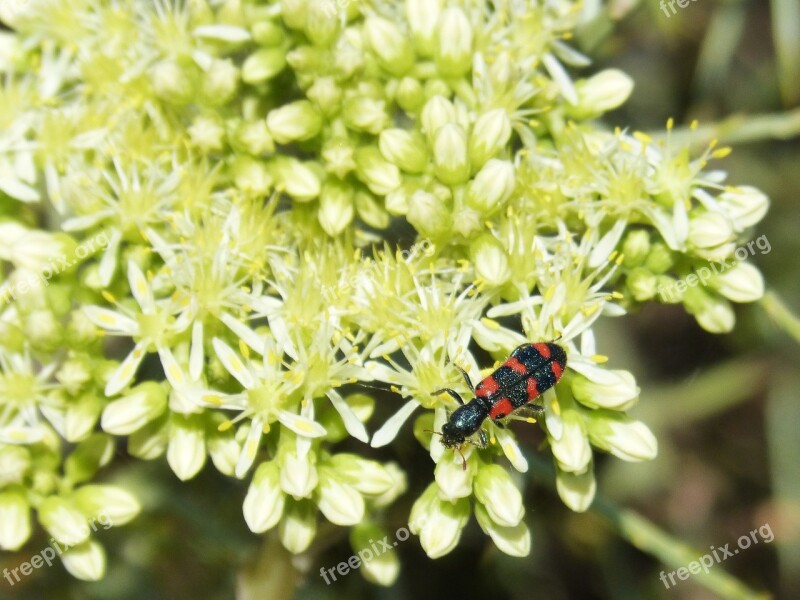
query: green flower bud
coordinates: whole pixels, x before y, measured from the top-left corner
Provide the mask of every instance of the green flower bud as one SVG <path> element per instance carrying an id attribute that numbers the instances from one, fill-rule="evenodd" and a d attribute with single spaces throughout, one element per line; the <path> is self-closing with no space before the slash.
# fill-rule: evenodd
<path id="1" fill-rule="evenodd" d="M 65 568 L 75 578 L 86 581 L 97 581 L 103 578 L 106 568 L 106 555 L 102 546 L 93 540 L 89 540 L 85 542 L 69 549 L 63 553 L 61 557 Z"/>
<path id="2" fill-rule="evenodd" d="M 47 351 L 55 350 L 61 344 L 63 332 L 60 324 L 50 310 L 34 310 L 25 316 L 23 323 L 23 330 L 27 341 L 36 349 Z"/>
<path id="3" fill-rule="evenodd" d="M 470 134 L 469 143 L 469 156 L 473 170 L 478 170 L 490 159 L 506 148 L 511 135 L 511 122 L 505 109 L 495 109 L 481 115 L 476 121 Z"/>
<path id="4" fill-rule="evenodd" d="M 406 113 L 415 114 L 421 107 L 424 101 L 423 90 L 422 86 L 418 80 L 410 77 L 404 77 L 399 84 L 396 93 L 396 100 L 398 104 Z"/>
<path id="5" fill-rule="evenodd" d="M 184 68 L 173 60 L 163 60 L 155 65 L 150 72 L 150 80 L 154 91 L 157 97 L 172 104 L 181 105 L 189 103 L 194 98 L 194 86 L 190 76 L 191 70 Z"/>
<path id="6" fill-rule="evenodd" d="M 591 443 L 598 448 L 608 452 L 623 460 L 634 462 L 653 459 L 657 454 L 657 440 L 648 427 L 642 423 L 616 412 L 600 409 L 587 413 L 587 427 Z"/>
<path id="7" fill-rule="evenodd" d="M 511 276 L 507 252 L 497 238 L 487 233 L 474 240 L 470 246 L 470 258 L 475 267 L 476 274 L 489 285 L 499 287 L 508 281 Z"/>
<path id="8" fill-rule="evenodd" d="M 420 56 L 429 57 L 433 56 L 436 38 L 436 28 L 441 12 L 441 0 L 406 0 L 405 12 L 412 34 L 413 44 Z"/>
<path id="9" fill-rule="evenodd" d="M 79 544 L 87 540 L 90 534 L 90 528 L 85 516 L 72 501 L 56 496 L 49 496 L 38 506 L 38 518 L 43 527 L 60 543 L 71 545 Z"/>
<path id="10" fill-rule="evenodd" d="M 126 524 L 135 518 L 141 512 L 141 506 L 137 499 L 128 491 L 118 486 L 110 485 L 86 485 L 75 491 L 72 495 L 72 500 L 86 518 L 91 519 L 101 516 L 110 521 L 110 526 L 118 527 Z"/>
<path id="11" fill-rule="evenodd" d="M 254 475 L 243 504 L 243 511 L 245 520 L 250 530 L 256 533 L 262 533 L 277 525 L 283 513 L 285 504 L 285 497 L 279 485 L 280 469 L 276 461 L 270 461 L 260 464 Z"/>
<path id="12" fill-rule="evenodd" d="M 273 173 L 280 186 L 297 202 L 309 202 L 319 195 L 321 188 L 320 179 L 315 172 L 309 165 L 291 157 L 281 157 L 273 163 Z"/>
<path id="13" fill-rule="evenodd" d="M 553 454 L 557 461 L 559 468 L 571 472 L 579 473 L 585 471 L 592 459 L 592 454 L 582 418 L 578 410 L 562 408 L 560 417 L 561 425 L 560 437 L 556 438 L 551 435 L 550 441 Z M 547 420 L 549 428 L 551 419 L 548 414 Z M 551 428 L 551 433 L 555 430 Z"/>
<path id="14" fill-rule="evenodd" d="M 167 405 L 167 394 L 161 386 L 154 382 L 145 382 L 133 388 L 121 398 L 108 404 L 102 413 L 101 424 L 103 430 L 114 435 L 128 435 L 142 427 L 162 414 Z"/>
<path id="15" fill-rule="evenodd" d="M 175 474 L 183 481 L 191 479 L 202 469 L 206 459 L 206 448 L 203 424 L 194 417 L 173 414 L 171 418 L 167 456 L 168 463 Z"/>
<path id="16" fill-rule="evenodd" d="M 325 1 L 316 1 L 308 3 L 305 27 L 305 34 L 312 43 L 318 46 L 330 46 L 336 39 L 339 32 L 339 21 L 335 13 L 330 15 L 330 6 Z"/>
<path id="17" fill-rule="evenodd" d="M 169 432 L 168 421 L 165 414 L 162 417 L 154 420 L 132 433 L 128 439 L 128 453 L 143 460 L 152 460 L 161 456 L 165 451 L 167 447 L 169 439 Z"/>
<path id="18" fill-rule="evenodd" d="M 295 141 L 304 141 L 317 135 L 322 127 L 322 119 L 311 103 L 305 99 L 287 104 L 271 111 L 267 117 L 267 127 L 274 140 L 281 144 L 285 144 Z"/>
<path id="19" fill-rule="evenodd" d="M 584 120 L 597 117 L 622 105 L 629 97 L 632 92 L 634 84 L 632 79 L 625 73 L 617 69 L 606 69 L 587 79 L 577 82 L 575 86 L 578 96 L 578 105 L 567 105 L 567 114 L 575 119 Z"/>
<path id="20" fill-rule="evenodd" d="M 393 163 L 407 173 L 423 173 L 428 165 L 428 157 L 424 143 L 418 136 L 406 130 L 400 129 L 387 129 L 381 132 L 379 139 L 379 147 L 384 158 Z"/>
<path id="21" fill-rule="evenodd" d="M 317 72 L 325 61 L 325 55 L 321 49 L 309 46 L 299 46 L 285 54 L 285 60 L 296 73 L 301 74 L 312 74 Z"/>
<path id="22" fill-rule="evenodd" d="M 287 59 L 285 50 L 279 47 L 275 48 L 260 48 L 246 58 L 242 66 L 241 79 L 246 83 L 252 85 L 256 85 L 274 78 L 285 68 Z"/>
<path id="23" fill-rule="evenodd" d="M 594 498 L 596 491 L 596 481 L 592 468 L 583 473 L 577 474 L 557 469 L 556 478 L 556 488 L 560 498 L 571 510 L 578 512 L 584 512 L 591 504 Z"/>
<path id="24" fill-rule="evenodd" d="M 699 287 L 688 287 L 683 296 L 683 302 L 687 312 L 694 315 L 699 325 L 704 329 L 712 333 L 727 333 L 731 331 L 735 323 L 735 315 L 730 304 L 726 299 L 710 294 Z"/>
<path id="25" fill-rule="evenodd" d="M 513 192 L 516 184 L 515 171 L 512 161 L 490 159 L 476 175 L 474 179 L 469 183 L 467 193 L 467 204 L 484 215 L 488 215 L 503 207 Z"/>
<path id="26" fill-rule="evenodd" d="M 711 284 L 716 291 L 730 300 L 741 303 L 758 301 L 764 294 L 764 282 L 762 274 L 755 266 L 745 263 L 737 263 L 732 268 L 712 279 Z"/>
<path id="27" fill-rule="evenodd" d="M 247 156 L 240 156 L 233 159 L 230 169 L 234 183 L 238 189 L 246 193 L 250 193 L 262 196 L 267 195 L 272 188 L 273 184 L 273 180 L 265 163 Z"/>
<path id="28" fill-rule="evenodd" d="M 344 453 L 337 453 L 331 457 L 328 463 L 342 481 L 362 494 L 370 496 L 378 496 L 386 493 L 394 487 L 395 483 L 393 479 L 380 462 L 366 459 L 354 454 Z"/>
<path id="29" fill-rule="evenodd" d="M 372 547 L 375 540 L 380 540 L 388 535 L 384 529 L 372 523 L 361 523 L 351 529 L 349 538 L 352 550 L 361 560 L 361 572 L 367 580 L 378 585 L 391 586 L 396 580 L 400 570 L 400 562 L 395 548 L 383 551 L 376 555 Z"/>
<path id="30" fill-rule="evenodd" d="M 435 479 L 439 489 L 439 497 L 444 500 L 455 501 L 460 498 L 465 498 L 471 496 L 473 480 L 478 469 L 477 459 L 475 459 L 472 452 L 467 460 L 467 468 L 463 469 L 463 463 L 458 455 L 452 456 L 446 455 L 439 460 L 435 468 Z"/>
<path id="31" fill-rule="evenodd" d="M 236 94 L 238 86 L 239 72 L 237 68 L 231 60 L 222 60 L 214 59 L 205 73 L 201 83 L 201 89 L 204 99 L 211 105 L 221 105 L 231 100 Z"/>
<path id="32" fill-rule="evenodd" d="M 763 219 L 769 207 L 769 198 L 759 190 L 750 186 L 740 186 L 723 192 L 717 197 L 722 209 L 732 222 L 735 231 L 740 232 L 746 228 L 754 225 Z"/>
<path id="33" fill-rule="evenodd" d="M 386 112 L 384 101 L 365 97 L 357 97 L 350 96 L 345 100 L 342 115 L 344 121 L 348 128 L 356 131 L 360 131 L 376 135 L 389 125 L 391 120 Z"/>
<path id="34" fill-rule="evenodd" d="M 308 456 L 299 456 L 295 450 L 289 451 L 282 455 L 281 460 L 280 485 L 283 492 L 297 499 L 310 497 L 312 493 L 319 483 L 319 477 L 318 470 Z"/>
<path id="35" fill-rule="evenodd" d="M 274 22 L 270 20 L 255 22 L 251 28 L 253 40 L 258 44 L 262 46 L 279 46 L 285 41 L 284 29 Z"/>
<path id="36" fill-rule="evenodd" d="M 325 143 L 322 150 L 321 155 L 324 162 L 326 171 L 333 174 L 340 179 L 344 179 L 347 174 L 356 169 L 355 158 L 355 149 L 351 143 L 345 138 L 332 138 Z"/>
<path id="37" fill-rule="evenodd" d="M 667 245 L 661 242 L 653 243 L 645 261 L 645 267 L 651 272 L 657 274 L 663 274 L 670 270 L 674 264 L 672 252 Z"/>
<path id="38" fill-rule="evenodd" d="M 639 229 L 629 232 L 625 238 L 622 247 L 622 252 L 624 256 L 623 264 L 629 268 L 640 266 L 643 264 L 650 250 L 650 236 L 647 231 Z"/>
<path id="39" fill-rule="evenodd" d="M 689 223 L 689 229 L 688 240 L 695 248 L 702 249 L 708 249 L 721 246 L 729 243 L 734 239 L 734 235 L 732 223 L 727 217 L 720 213 L 716 212 L 704 212 L 691 219 Z"/>
<path id="40" fill-rule="evenodd" d="M 419 233 L 422 237 L 435 238 L 448 232 L 452 225 L 450 214 L 444 202 L 431 193 L 420 190 L 413 193 L 408 199 L 408 208 L 406 216 L 409 222 Z"/>
<path id="41" fill-rule="evenodd" d="M 355 156 L 357 177 L 376 195 L 385 195 L 399 187 L 402 181 L 399 169 L 393 164 L 384 159 L 379 150 L 374 147 L 365 147 L 357 150 Z"/>
<path id="42" fill-rule="evenodd" d="M 518 557 L 524 557 L 529 555 L 531 543 L 530 532 L 525 523 L 521 522 L 514 526 L 504 526 L 499 524 L 492 519 L 487 510 L 488 507 L 478 503 L 475 507 L 475 516 L 482 530 L 489 535 L 497 547 L 503 552 L 508 555 Z"/>
<path id="43" fill-rule="evenodd" d="M 307 90 L 306 94 L 314 103 L 323 115 L 330 117 L 338 112 L 341 108 L 342 94 L 341 88 L 337 84 L 334 78 L 330 77 L 321 77 L 316 79 L 312 86 Z"/>
<path id="44" fill-rule="evenodd" d="M 449 123 L 455 123 L 457 119 L 455 108 L 451 102 L 442 96 L 436 95 L 426 102 L 422 110 L 421 117 L 422 129 L 427 135 L 429 140 L 435 139 L 435 135 L 441 127 Z"/>
<path id="45" fill-rule="evenodd" d="M 626 284 L 634 299 L 640 302 L 644 302 L 654 297 L 657 291 L 658 280 L 655 275 L 645 268 L 639 267 L 630 271 L 627 277 Z"/>
<path id="46" fill-rule="evenodd" d="M 315 538 L 316 530 L 317 510 L 310 501 L 305 500 L 298 502 L 287 501 L 283 517 L 279 526 L 279 535 L 281 542 L 285 548 L 294 554 L 298 554 L 304 552 Z"/>
<path id="47" fill-rule="evenodd" d="M 409 521 L 409 529 L 414 533 L 419 535 L 421 544 L 427 555 L 431 558 L 437 558 L 445 555 L 454 549 L 458 543 L 461 532 L 469 517 L 470 511 L 470 504 L 468 498 L 462 498 L 454 503 L 438 500 L 438 486 L 433 482 L 413 505 Z"/>
<path id="48" fill-rule="evenodd" d="M 72 485 L 91 480 L 97 471 L 111 461 L 115 448 L 112 437 L 102 433 L 95 433 L 80 443 L 65 461 L 64 470 L 66 477 Z"/>
<path id="49" fill-rule="evenodd" d="M 351 186 L 337 181 L 328 181 L 322 189 L 318 214 L 318 219 L 324 231 L 331 236 L 336 236 L 346 229 L 353 219 L 354 215 L 354 205 L 353 194 Z"/>
<path id="50" fill-rule="evenodd" d="M 189 137 L 192 145 L 204 153 L 209 153 L 222 150 L 224 146 L 225 134 L 225 129 L 215 118 L 205 117 L 196 117 L 188 129 Z"/>
<path id="51" fill-rule="evenodd" d="M 447 185 L 458 185 L 468 181 L 470 174 L 470 164 L 468 155 L 466 134 L 460 126 L 452 123 L 443 126 L 438 129 L 434 137 L 433 153 L 435 172 L 438 179 Z"/>
<path id="52" fill-rule="evenodd" d="M 30 509 L 23 490 L 16 487 L 12 489 L 6 489 L 0 492 L 0 549 L 7 551 L 17 551 L 29 538 L 31 533 L 30 514 Z"/>
<path id="53" fill-rule="evenodd" d="M 612 370 L 600 368 L 592 369 L 591 380 L 583 375 L 576 376 L 572 381 L 572 391 L 576 399 L 582 404 L 590 408 L 606 408 L 618 410 L 626 410 L 635 404 L 638 399 L 640 389 L 636 384 L 635 379 L 630 372 L 623 370 Z"/>
<path id="54" fill-rule="evenodd" d="M 377 16 L 368 16 L 363 29 L 366 42 L 372 51 L 381 67 L 394 76 L 401 76 L 413 66 L 415 58 L 411 45 L 406 34 L 390 21 Z"/>
<path id="55" fill-rule="evenodd" d="M 493 522 L 503 527 L 515 527 L 521 522 L 525 512 L 522 502 L 522 495 L 513 482 L 508 472 L 498 465 L 485 465 L 480 468 L 476 477 L 474 485 L 475 497 L 484 507 Z"/>
<path id="56" fill-rule="evenodd" d="M 444 78 L 457 78 L 469 72 L 472 67 L 473 50 L 472 46 L 473 40 L 473 34 L 472 27 L 464 11 L 459 7 L 449 7 L 442 12 L 438 26 L 436 45 L 434 53 L 434 57 L 437 69 Z"/>
<path id="57" fill-rule="evenodd" d="M 307 16 L 308 4 L 307 0 L 280 0 L 280 13 L 283 20 L 288 28 L 298 30 L 303 30 L 307 21 Z"/>
<path id="58" fill-rule="evenodd" d="M 390 217 L 387 211 L 379 203 L 373 195 L 365 191 L 360 190 L 355 193 L 355 205 L 356 211 L 360 219 L 370 226 L 376 229 L 386 229 L 390 224 Z"/>
<path id="59" fill-rule="evenodd" d="M 321 467 L 320 472 L 319 495 L 318 507 L 325 517 L 334 524 L 345 526 L 354 525 L 362 521 L 364 514 L 365 507 L 363 498 L 359 492 L 353 487 L 344 483 L 333 469 Z"/>
<path id="60" fill-rule="evenodd" d="M 26 446 L 11 445 L 5 444 L 0 446 L 0 489 L 4 489 L 14 484 L 20 483 L 28 474 L 31 462 L 30 452 Z M 0 527 L 2 527 L 2 522 L 0 522 Z"/>

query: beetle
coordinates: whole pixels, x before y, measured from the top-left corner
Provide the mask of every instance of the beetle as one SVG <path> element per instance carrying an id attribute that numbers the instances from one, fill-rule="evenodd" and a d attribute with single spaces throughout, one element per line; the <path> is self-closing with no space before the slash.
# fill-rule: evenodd
<path id="1" fill-rule="evenodd" d="M 460 405 L 450 416 L 440 432 L 442 445 L 448 448 L 455 448 L 460 452 L 460 448 L 473 435 L 480 430 L 485 418 L 490 418 L 499 426 L 503 426 L 501 420 L 531 402 L 559 381 L 565 369 L 567 360 L 564 348 L 555 342 L 525 343 L 517 347 L 503 364 L 474 387 L 466 371 L 458 367 L 467 385 L 475 397 L 466 403 L 457 392 L 449 388 L 437 389 L 432 395 L 447 393 Z M 543 410 L 542 406 L 532 405 L 532 409 L 540 414 Z M 481 435 L 483 445 L 486 436 Z"/>

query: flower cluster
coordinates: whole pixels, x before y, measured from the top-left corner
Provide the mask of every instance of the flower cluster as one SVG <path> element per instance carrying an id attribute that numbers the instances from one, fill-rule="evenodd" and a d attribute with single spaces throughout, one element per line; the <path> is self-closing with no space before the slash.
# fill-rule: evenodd
<path id="1" fill-rule="evenodd" d="M 728 150 L 712 148 L 693 160 L 687 149 L 630 132 L 604 130 L 593 120 L 624 102 L 634 85 L 624 73 L 611 69 L 575 81 L 569 74 L 589 61 L 565 42 L 585 14 L 573 0 L 530 2 L 507 0 L 325 3 L 306 0 L 218 2 L 32 0 L 4 18 L 14 31 L 0 34 L 0 213 L 0 254 L 8 287 L 100 233 L 109 242 L 95 254 L 81 256 L 43 285 L 18 289 L 0 313 L 0 548 L 14 550 L 29 538 L 31 511 L 54 537 L 82 534 L 64 562 L 75 576 L 95 580 L 105 571 L 102 548 L 81 523 L 101 509 L 120 525 L 140 511 L 134 496 L 119 486 L 87 484 L 112 460 L 115 437 L 126 440 L 128 453 L 145 461 L 163 456 L 181 481 L 196 476 L 208 459 L 222 474 L 249 481 L 242 512 L 251 531 L 274 535 L 293 554 L 309 549 L 321 517 L 339 526 L 359 526 L 353 551 L 381 532 L 384 512 L 406 488 L 402 467 L 367 457 L 411 430 L 431 455 L 434 480 L 414 504 L 409 525 L 431 558 L 452 551 L 471 515 L 502 552 L 522 557 L 531 549 L 519 484 L 506 465 L 524 473 L 528 464 L 512 430 L 487 422 L 488 447 L 464 447 L 465 465 L 436 435 L 454 402 L 430 393 L 447 385 L 466 393 L 457 364 L 478 380 L 487 355 L 499 361 L 521 342 L 560 339 L 568 353 L 568 370 L 558 387 L 545 393 L 542 427 L 557 469 L 557 493 L 572 510 L 586 510 L 595 494 L 594 455 L 598 450 L 632 462 L 654 458 L 657 443 L 647 426 L 625 415 L 640 393 L 631 372 L 604 367 L 592 329 L 594 322 L 656 299 L 659 285 L 687 274 L 700 262 L 728 257 L 766 211 L 767 199 L 755 189 L 723 186 L 724 174 L 705 167 Z M 757 269 L 746 265 L 677 299 L 710 332 L 728 331 L 735 320 L 729 302 L 753 301 L 764 289 Z M 359 382 L 390 385 L 403 404 L 384 424 L 365 426 L 376 406 L 372 392 L 351 392 Z M 364 576 L 388 586 L 400 568 L 392 552 Z M 349 436 L 363 443 L 363 455 L 343 451 L 337 444 Z M 412 246 L 400 242 L 411 227 L 418 237 Z M 416 410 L 413 428 L 401 429 Z"/>

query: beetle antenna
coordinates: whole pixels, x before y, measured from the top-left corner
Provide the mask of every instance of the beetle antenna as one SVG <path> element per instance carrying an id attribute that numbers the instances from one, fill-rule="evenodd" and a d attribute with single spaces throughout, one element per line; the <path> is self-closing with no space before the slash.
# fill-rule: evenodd
<path id="1" fill-rule="evenodd" d="M 466 471 L 467 467 L 466 460 L 461 450 L 461 445 L 456 448 L 462 459 L 462 470 Z"/>

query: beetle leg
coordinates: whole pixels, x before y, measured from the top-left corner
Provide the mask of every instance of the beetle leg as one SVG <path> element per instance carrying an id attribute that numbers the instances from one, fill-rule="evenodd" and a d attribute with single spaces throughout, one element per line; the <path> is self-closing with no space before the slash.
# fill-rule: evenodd
<path id="1" fill-rule="evenodd" d="M 519 408 L 508 417 L 515 420 L 528 422 L 532 422 L 543 418 L 545 411 L 544 406 L 533 404 L 528 404 Z"/>
<path id="2" fill-rule="evenodd" d="M 458 364 L 454 363 L 456 367 L 462 375 L 470 391 L 474 394 L 474 387 L 467 372 L 460 366 Z"/>
<path id="3" fill-rule="evenodd" d="M 452 397 L 460 405 L 464 405 L 464 401 L 458 393 L 453 390 L 449 388 L 442 388 L 431 393 L 432 396 L 436 396 L 442 393 L 446 393 Z"/>

